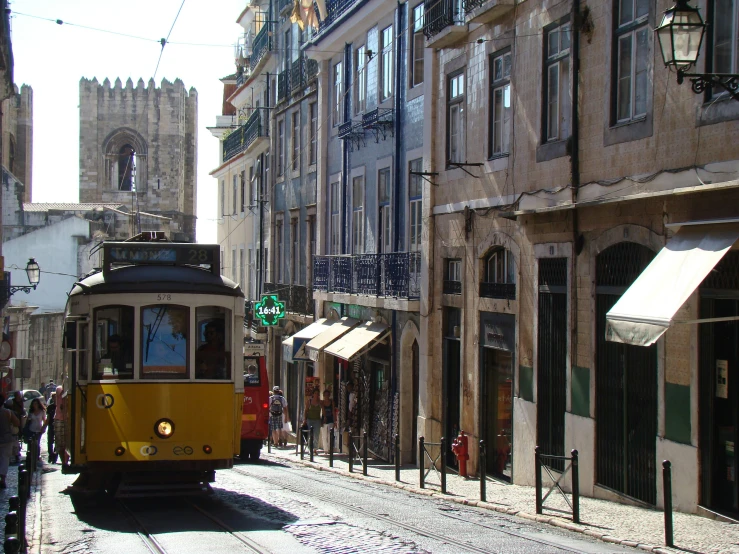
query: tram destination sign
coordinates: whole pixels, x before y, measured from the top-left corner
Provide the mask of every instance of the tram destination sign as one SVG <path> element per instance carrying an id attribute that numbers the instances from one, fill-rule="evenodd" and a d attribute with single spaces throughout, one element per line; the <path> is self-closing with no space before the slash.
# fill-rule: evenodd
<path id="1" fill-rule="evenodd" d="M 205 265 L 216 269 L 219 265 L 220 251 L 218 245 L 213 245 L 182 243 L 147 243 L 125 242 L 104 243 L 104 267 L 107 269 L 114 265 Z"/>
<path id="2" fill-rule="evenodd" d="M 285 304 L 278 299 L 277 295 L 269 294 L 265 294 L 260 301 L 256 303 L 254 311 L 255 315 L 261 322 L 263 326 L 273 326 L 277 325 L 280 319 L 285 317 Z"/>

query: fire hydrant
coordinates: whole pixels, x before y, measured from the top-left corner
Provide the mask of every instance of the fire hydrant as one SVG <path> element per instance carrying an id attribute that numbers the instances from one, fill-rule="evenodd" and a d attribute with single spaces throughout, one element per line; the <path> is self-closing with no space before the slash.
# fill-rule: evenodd
<path id="1" fill-rule="evenodd" d="M 467 469 L 467 461 L 470 457 L 468 451 L 468 437 L 466 436 L 464 431 L 460 431 L 459 436 L 452 442 L 452 450 L 458 461 L 459 467 L 459 475 L 464 478 L 468 478 Z"/>

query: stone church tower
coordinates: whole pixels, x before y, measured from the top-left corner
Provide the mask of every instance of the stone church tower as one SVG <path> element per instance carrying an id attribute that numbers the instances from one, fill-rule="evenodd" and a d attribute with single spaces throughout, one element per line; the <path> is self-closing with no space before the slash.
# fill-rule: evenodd
<path id="1" fill-rule="evenodd" d="M 164 230 L 171 240 L 195 242 L 196 230 L 197 92 L 193 87 L 188 92 L 179 78 L 173 83 L 163 80 L 159 89 L 151 78 L 146 86 L 141 78 L 135 86 L 129 77 L 124 88 L 119 78 L 112 87 L 107 77 L 101 85 L 94 79 L 82 78 L 80 82 L 80 166 L 79 203 L 100 203 L 124 205 L 133 216 L 116 219 L 114 234 L 117 239 L 127 238 L 141 231 Z"/>
<path id="2" fill-rule="evenodd" d="M 21 202 L 31 202 L 32 192 L 32 155 L 33 133 L 33 91 L 31 87 L 24 84 L 18 91 L 18 86 L 14 86 L 14 95 L 3 101 L 0 107 L 2 111 L 2 123 L 1 127 L 2 139 L 2 165 L 16 180 L 3 176 L 4 184 L 8 185 L 8 181 L 19 181 L 23 186 Z"/>

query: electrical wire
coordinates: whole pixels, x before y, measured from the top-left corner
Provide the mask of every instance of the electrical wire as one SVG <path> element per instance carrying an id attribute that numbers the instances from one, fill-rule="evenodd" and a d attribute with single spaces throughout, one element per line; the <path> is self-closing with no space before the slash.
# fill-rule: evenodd
<path id="1" fill-rule="evenodd" d="M 168 33 L 166 37 L 160 41 L 161 45 L 161 49 L 154 73 L 152 78 L 155 79 L 161 60 L 164 50 L 164 48 L 167 43 L 181 12 L 183 7 L 186 0 L 182 0 L 182 2 Z"/>

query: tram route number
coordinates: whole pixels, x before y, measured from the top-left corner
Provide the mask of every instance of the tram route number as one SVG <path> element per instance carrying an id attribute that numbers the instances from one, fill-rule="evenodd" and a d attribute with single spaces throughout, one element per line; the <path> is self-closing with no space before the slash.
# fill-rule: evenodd
<path id="1" fill-rule="evenodd" d="M 173 296 L 169 293 L 160 293 L 162 294 L 157 294 L 156 300 L 159 301 L 171 301 Z"/>

